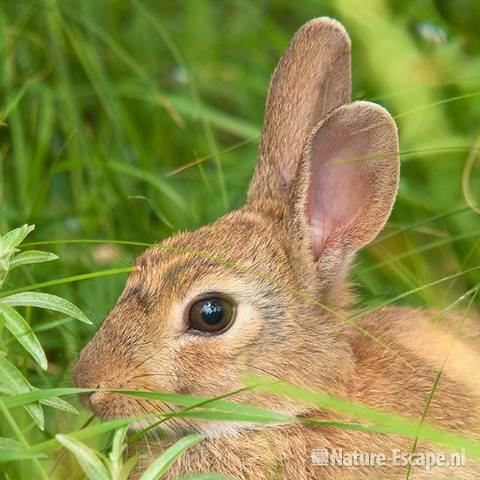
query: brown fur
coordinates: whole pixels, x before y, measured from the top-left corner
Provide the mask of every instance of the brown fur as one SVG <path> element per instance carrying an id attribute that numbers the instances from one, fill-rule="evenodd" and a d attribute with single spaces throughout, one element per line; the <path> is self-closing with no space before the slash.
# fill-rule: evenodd
<path id="1" fill-rule="evenodd" d="M 460 319 L 453 315 L 433 324 L 436 312 L 399 308 L 383 308 L 357 318 L 355 326 L 346 321 L 351 301 L 346 275 L 355 252 L 377 235 L 390 214 L 398 184 L 398 143 L 395 125 L 387 112 L 374 104 L 350 101 L 350 41 L 339 23 L 326 18 L 308 22 L 295 36 L 275 72 L 270 89 L 260 151 L 246 206 L 197 231 L 179 234 L 142 253 L 118 303 L 90 343 L 83 350 L 74 372 L 75 384 L 84 387 L 142 389 L 214 396 L 239 389 L 247 372 L 270 376 L 420 420 L 439 368 L 444 370 L 427 415 L 428 423 L 480 438 L 479 324 L 467 319 L 459 339 L 452 344 Z M 198 472 L 217 471 L 243 480 L 284 479 L 404 479 L 406 468 L 316 467 L 309 458 L 313 448 L 342 448 L 346 451 L 390 452 L 393 447 L 409 452 L 413 439 L 347 430 L 299 425 L 259 428 L 180 419 L 166 423 L 172 434 L 203 430 L 209 438 L 186 452 L 167 475 L 167 479 Z M 226 332 L 214 336 L 197 335 L 187 330 L 185 312 L 197 296 L 206 292 L 221 292 L 236 300 L 236 320 Z M 169 411 L 165 404 L 100 392 L 91 395 L 87 402 L 102 418 L 115 418 L 145 412 Z M 333 420 L 345 418 L 267 394 L 251 391 L 236 395 L 235 400 L 264 406 L 289 413 Z M 425 470 L 414 468 L 413 479 L 480 479 L 479 465 L 468 459 L 466 468 Z M 167 446 L 171 440 L 145 446 L 149 461 Z M 419 452 L 436 448 L 420 441 Z"/>

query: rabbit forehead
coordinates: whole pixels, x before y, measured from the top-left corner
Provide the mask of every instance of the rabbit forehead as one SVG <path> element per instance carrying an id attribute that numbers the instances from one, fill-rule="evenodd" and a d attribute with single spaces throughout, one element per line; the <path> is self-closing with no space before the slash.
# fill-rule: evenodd
<path id="1" fill-rule="evenodd" d="M 119 304 L 134 298 L 146 310 L 158 305 L 181 301 L 185 298 L 205 292 L 220 292 L 227 293 L 235 283 L 235 294 L 253 285 L 257 288 L 261 284 L 266 288 L 289 278 L 289 265 L 280 229 L 272 223 L 268 224 L 257 215 L 246 212 L 236 211 L 227 215 L 215 223 L 195 231 L 178 234 L 143 252 L 135 262 L 136 271 L 130 276 Z"/>

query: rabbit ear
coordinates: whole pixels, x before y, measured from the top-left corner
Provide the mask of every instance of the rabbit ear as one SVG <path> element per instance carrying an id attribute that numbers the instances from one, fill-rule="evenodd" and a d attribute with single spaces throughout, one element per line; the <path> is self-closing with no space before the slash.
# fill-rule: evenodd
<path id="1" fill-rule="evenodd" d="M 308 22 L 295 34 L 279 63 L 272 78 L 267 100 L 264 123 L 256 168 L 252 180 L 248 196 L 248 203 L 265 200 L 279 201 L 283 204 L 288 197 L 289 189 L 297 168 L 306 139 L 312 128 L 329 112 L 337 107 L 350 101 L 351 95 L 351 75 L 350 40 L 343 26 L 333 19 L 322 17 Z"/>
<path id="2" fill-rule="evenodd" d="M 299 248 L 305 256 L 305 247 L 313 254 L 313 258 L 322 268 L 339 275 L 337 267 L 345 266 L 356 251 L 374 238 L 382 228 L 389 216 L 395 200 L 399 179 L 399 162 L 397 128 L 390 114 L 379 105 L 361 101 L 339 107 L 315 127 L 308 140 L 295 179 L 287 215 L 287 227 L 303 245 Z"/>

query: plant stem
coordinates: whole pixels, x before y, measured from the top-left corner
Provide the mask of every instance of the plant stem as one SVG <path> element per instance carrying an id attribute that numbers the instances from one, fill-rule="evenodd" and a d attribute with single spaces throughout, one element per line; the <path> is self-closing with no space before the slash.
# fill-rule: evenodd
<path id="1" fill-rule="evenodd" d="M 0 410 L 4 415 L 8 423 L 18 439 L 26 448 L 29 448 L 30 446 L 14 419 L 10 412 L 6 407 L 0 398 Z M 41 476 L 44 480 L 50 480 L 46 473 L 43 469 L 39 461 L 35 458 L 33 458 L 32 461 L 39 472 Z"/>

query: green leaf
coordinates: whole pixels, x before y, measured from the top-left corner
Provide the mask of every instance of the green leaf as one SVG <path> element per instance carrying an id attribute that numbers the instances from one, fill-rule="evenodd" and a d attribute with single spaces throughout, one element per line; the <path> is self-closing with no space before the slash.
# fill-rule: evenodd
<path id="1" fill-rule="evenodd" d="M 0 279 L 0 287 L 1 287 L 10 267 L 10 259 L 13 254 L 13 250 L 9 252 L 0 252 L 0 272 L 2 273 L 2 277 Z"/>
<path id="2" fill-rule="evenodd" d="M 25 238 L 29 233 L 35 229 L 35 225 L 28 225 L 26 224 L 22 226 L 8 232 L 4 235 L 0 237 L 0 258 L 3 251 L 12 251 L 22 243 Z"/>
<path id="3" fill-rule="evenodd" d="M 111 461 L 120 459 L 125 448 L 126 447 L 125 440 L 128 428 L 128 426 L 124 426 L 115 431 L 112 442 L 112 446 L 109 457 L 113 460 Z"/>
<path id="4" fill-rule="evenodd" d="M 5 304 L 0 299 L 0 317 L 2 317 L 5 323 L 5 326 L 16 339 L 25 349 L 40 366 L 44 370 L 46 370 L 48 365 L 46 356 L 40 343 L 30 326 L 19 313 L 10 306 Z"/>
<path id="5" fill-rule="evenodd" d="M 6 233 L 4 236 L 0 236 L 0 288 L 2 287 L 10 268 L 11 258 L 17 250 L 17 247 L 34 228 L 34 226 L 25 225 Z"/>
<path id="6" fill-rule="evenodd" d="M 0 438 L 0 451 L 5 450 L 10 450 L 8 451 L 15 450 L 22 450 L 24 447 L 21 443 L 15 440 L 9 438 L 1 437 Z"/>
<path id="7" fill-rule="evenodd" d="M 128 458 L 123 465 L 121 470 L 119 474 L 118 475 L 118 480 L 128 480 L 131 472 L 136 465 L 139 459 L 139 455 L 135 455 Z"/>
<path id="8" fill-rule="evenodd" d="M 23 376 L 21 372 L 4 357 L 0 355 L 0 392 L 5 393 L 12 396 L 2 399 L 7 408 L 12 408 L 18 406 L 23 406 L 29 413 L 41 429 L 43 429 L 43 411 L 40 405 L 33 403 L 37 401 L 46 406 L 74 414 L 78 414 L 78 411 L 66 401 L 55 396 L 50 395 L 46 399 L 43 391 L 31 385 Z M 33 395 L 33 398 L 30 403 L 22 402 L 13 405 L 10 403 L 18 394 L 20 397 Z"/>
<path id="9" fill-rule="evenodd" d="M 0 355 L 0 392 L 11 395 L 30 392 L 33 388 L 17 368 L 8 361 L 5 357 Z M 40 429 L 44 430 L 44 418 L 43 411 L 40 405 L 36 404 L 29 404 L 23 406 Z"/>
<path id="10" fill-rule="evenodd" d="M 25 447 L 19 442 L 10 438 L 0 437 L 0 452 L 4 451 L 9 452 L 20 452 L 25 450 Z M 43 459 L 48 458 L 46 454 L 40 453 L 32 457 L 34 458 Z"/>
<path id="11" fill-rule="evenodd" d="M 60 297 L 51 294 L 36 292 L 23 292 L 15 294 L 0 298 L 0 303 L 12 306 L 31 306 L 56 311 L 67 315 L 88 324 L 92 324 L 92 323 L 81 310 L 70 302 Z"/>
<path id="12" fill-rule="evenodd" d="M 160 457 L 155 460 L 143 474 L 139 480 L 156 480 L 161 478 L 177 458 L 185 451 L 192 446 L 202 441 L 205 437 L 201 435 L 189 435 L 180 439 L 173 445 L 168 448 Z"/>
<path id="13" fill-rule="evenodd" d="M 40 400 L 40 403 L 46 406 L 70 413 L 75 414 L 79 414 L 78 410 L 66 401 L 57 397 L 52 397 L 52 398 Z M 35 388 L 34 386 L 34 390 L 38 390 Z"/>
<path id="14" fill-rule="evenodd" d="M 78 439 L 88 439 L 114 430 L 122 426 L 127 425 L 135 421 L 139 421 L 145 418 L 141 416 L 131 417 L 109 421 L 105 421 L 101 423 L 89 426 L 69 433 L 69 436 Z M 33 458 L 40 453 L 52 452 L 59 449 L 59 442 L 55 439 L 50 439 L 31 446 L 20 452 L 0 452 L 0 464 L 6 462 L 19 460 L 29 458 Z"/>
<path id="15" fill-rule="evenodd" d="M 12 270 L 15 268 L 25 265 L 40 263 L 57 260 L 59 257 L 53 253 L 37 250 L 29 250 L 17 254 L 11 259 L 9 268 Z"/>
<path id="16" fill-rule="evenodd" d="M 123 461 L 122 454 L 126 447 L 126 443 L 125 440 L 128 428 L 128 426 L 125 426 L 115 431 L 109 456 L 110 460 L 110 472 L 113 479 L 117 480 L 122 476 L 123 466 Z"/>
<path id="17" fill-rule="evenodd" d="M 110 476 L 107 468 L 96 452 L 85 445 L 81 442 L 67 435 L 57 434 L 55 437 L 59 443 L 60 443 L 66 448 L 73 453 L 88 479 L 93 480 L 110 480 Z"/>

